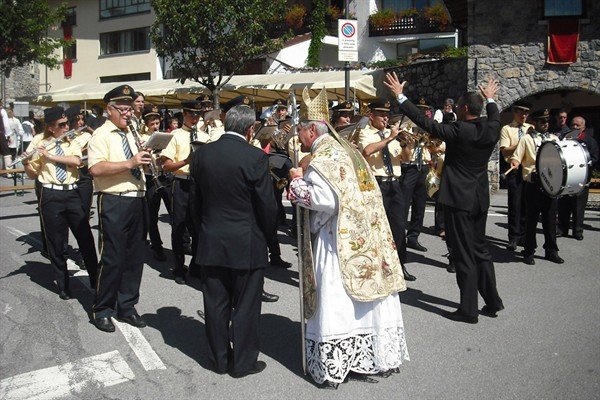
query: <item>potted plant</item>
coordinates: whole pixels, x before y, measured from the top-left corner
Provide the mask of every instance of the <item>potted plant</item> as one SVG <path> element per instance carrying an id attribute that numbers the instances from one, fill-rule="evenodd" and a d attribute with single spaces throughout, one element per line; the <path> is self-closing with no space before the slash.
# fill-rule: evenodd
<path id="1" fill-rule="evenodd" d="M 337 6 L 333 5 L 326 8 L 326 20 L 331 22 L 336 21 L 340 18 L 342 17 L 342 11 Z"/>
<path id="2" fill-rule="evenodd" d="M 288 11 L 285 16 L 285 20 L 287 25 L 293 29 L 300 29 L 304 24 L 304 18 L 306 17 L 307 11 L 305 7 L 301 4 L 294 4 Z"/>
<path id="3" fill-rule="evenodd" d="M 419 16 L 419 11 L 415 8 L 414 7 L 412 8 L 406 9 L 400 12 L 399 13 L 399 18 L 403 19 L 404 18 L 414 18 Z"/>
<path id="4" fill-rule="evenodd" d="M 423 11 L 423 16 L 427 19 L 432 23 L 432 22 L 436 24 L 440 31 L 444 31 L 448 26 L 450 21 L 449 16 L 443 4 L 441 3 L 437 3 L 430 7 L 426 7 Z"/>
<path id="5" fill-rule="evenodd" d="M 393 25 L 396 21 L 396 16 L 393 11 L 388 9 L 383 9 L 385 10 L 380 10 L 373 14 L 369 15 L 369 21 L 374 28 L 384 28 L 382 29 L 388 28 Z"/>

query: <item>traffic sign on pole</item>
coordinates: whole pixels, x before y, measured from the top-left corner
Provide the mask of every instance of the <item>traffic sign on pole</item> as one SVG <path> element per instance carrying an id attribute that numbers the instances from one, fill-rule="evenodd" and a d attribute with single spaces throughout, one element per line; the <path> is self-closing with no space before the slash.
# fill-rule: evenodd
<path id="1" fill-rule="evenodd" d="M 338 61 L 358 61 L 358 39 L 357 20 L 342 19 L 338 19 Z"/>

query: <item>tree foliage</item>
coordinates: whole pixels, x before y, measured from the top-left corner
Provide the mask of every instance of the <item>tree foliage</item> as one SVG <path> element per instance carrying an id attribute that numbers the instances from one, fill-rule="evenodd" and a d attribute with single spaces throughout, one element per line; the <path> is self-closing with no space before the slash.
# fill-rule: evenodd
<path id="1" fill-rule="evenodd" d="M 282 48 L 284 38 L 273 38 L 276 26 L 279 25 L 285 12 L 285 0 L 150 0 L 157 17 L 151 29 L 150 35 L 159 57 L 165 57 L 179 77 L 178 81 L 192 80 L 205 86 L 218 97 L 218 92 L 223 85 L 249 61 Z"/>
<path id="2" fill-rule="evenodd" d="M 1 17 L 0 28 L 0 69 L 8 76 L 13 68 L 35 62 L 45 65 L 51 68 L 56 68 L 62 60 L 55 50 L 68 43 L 64 40 L 47 37 L 48 30 L 59 25 L 65 18 L 68 7 L 64 4 L 57 8 L 51 9 L 47 0 L 1 0 L 0 5 L 0 13 Z"/>
<path id="3" fill-rule="evenodd" d="M 313 2 L 314 8 L 311 14 L 312 18 L 311 27 L 311 32 L 312 36 L 310 45 L 309 46 L 307 61 L 307 66 L 315 68 L 320 67 L 320 53 L 323 45 L 322 40 L 326 36 L 325 25 L 325 18 L 327 9 L 326 8 L 324 0 L 314 0 Z"/>

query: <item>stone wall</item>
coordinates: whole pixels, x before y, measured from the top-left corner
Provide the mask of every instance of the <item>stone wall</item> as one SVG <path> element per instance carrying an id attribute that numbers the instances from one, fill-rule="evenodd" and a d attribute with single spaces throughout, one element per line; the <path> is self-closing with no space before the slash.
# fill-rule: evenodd
<path id="1" fill-rule="evenodd" d="M 467 58 L 457 58 L 455 59 L 450 59 L 417 63 L 403 67 L 399 67 L 392 69 L 402 78 L 408 81 L 406 95 L 411 101 L 416 102 L 422 97 L 435 109 L 441 108 L 445 99 L 449 97 L 455 100 L 465 92 L 467 84 Z"/>
<path id="2" fill-rule="evenodd" d="M 18 67 L 13 69 L 9 77 L 3 79 L 2 95 L 5 97 L 5 104 L 7 104 L 11 101 L 31 101 L 38 97 L 39 91 L 39 67 L 36 65 L 32 66 L 26 65 L 28 66 Z"/>
<path id="3" fill-rule="evenodd" d="M 580 26 L 579 57 L 576 63 L 568 65 L 552 65 L 546 63 L 548 28 L 546 21 L 541 20 L 542 10 L 542 2 L 528 2 L 525 8 L 522 1 L 509 0 L 502 3 L 501 13 L 496 2 L 479 0 L 468 3 L 469 8 L 468 41 L 469 45 L 468 86 L 470 90 L 474 90 L 490 71 L 499 78 L 503 88 L 499 95 L 499 102 L 502 109 L 510 107 L 515 101 L 533 94 L 552 90 L 563 89 L 585 90 L 600 95 L 600 25 L 592 17 L 600 15 L 600 2 L 586 1 L 589 20 L 582 20 Z"/>

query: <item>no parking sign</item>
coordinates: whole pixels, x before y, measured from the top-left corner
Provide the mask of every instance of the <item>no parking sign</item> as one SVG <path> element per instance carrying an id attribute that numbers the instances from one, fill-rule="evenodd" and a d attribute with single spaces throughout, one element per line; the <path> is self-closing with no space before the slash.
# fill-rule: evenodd
<path id="1" fill-rule="evenodd" d="M 340 19 L 338 22 L 338 57 L 339 61 L 358 61 L 358 47 L 357 20 L 348 20 Z"/>

